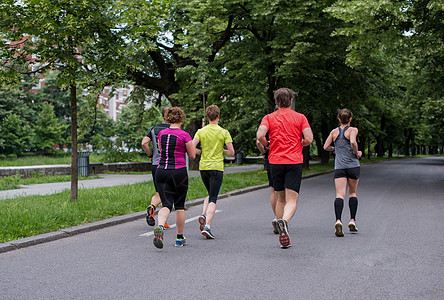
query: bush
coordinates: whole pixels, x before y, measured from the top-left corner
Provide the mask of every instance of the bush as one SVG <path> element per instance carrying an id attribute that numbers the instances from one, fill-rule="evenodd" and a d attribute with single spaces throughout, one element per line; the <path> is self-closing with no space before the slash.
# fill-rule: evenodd
<path id="1" fill-rule="evenodd" d="M 10 160 L 17 159 L 17 155 L 15 154 L 8 154 L 7 157 L 7 159 L 12 159 Z"/>
<path id="2" fill-rule="evenodd" d="M 0 160 L 3 160 L 7 158 L 7 156 L 3 154 L 0 154 Z"/>
<path id="3" fill-rule="evenodd" d="M 14 189 L 18 188 L 19 183 L 21 178 L 20 177 L 17 172 L 17 174 L 12 176 L 7 176 L 1 179 L 0 180 L 0 190 L 5 190 Z"/>
<path id="4" fill-rule="evenodd" d="M 139 157 L 139 152 L 126 152 L 123 150 L 112 149 L 101 153 L 100 157 L 100 161 L 104 163 L 126 162 L 138 161 L 137 160 L 138 155 Z"/>

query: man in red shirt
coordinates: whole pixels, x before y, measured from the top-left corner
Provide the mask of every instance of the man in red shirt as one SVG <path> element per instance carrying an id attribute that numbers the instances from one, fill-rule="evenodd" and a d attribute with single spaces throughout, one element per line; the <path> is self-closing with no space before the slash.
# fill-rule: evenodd
<path id="1" fill-rule="evenodd" d="M 293 90 L 286 88 L 281 88 L 274 92 L 275 103 L 279 108 L 278 110 L 265 116 L 262 121 L 257 132 L 257 138 L 261 144 L 269 149 L 269 160 L 272 178 L 277 200 L 276 207 L 276 215 L 278 219 L 279 242 L 282 248 L 287 248 L 291 246 L 290 239 L 288 232 L 288 222 L 293 216 L 296 210 L 302 176 L 302 167 L 303 159 L 302 148 L 311 144 L 313 140 L 313 134 L 307 119 L 303 114 L 296 112 L 290 108 L 295 94 Z M 270 141 L 267 141 L 265 136 L 268 131 Z"/>

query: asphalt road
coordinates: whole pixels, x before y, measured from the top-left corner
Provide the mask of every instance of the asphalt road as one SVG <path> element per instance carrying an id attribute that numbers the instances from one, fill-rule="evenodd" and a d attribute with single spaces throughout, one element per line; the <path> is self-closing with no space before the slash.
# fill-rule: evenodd
<path id="1" fill-rule="evenodd" d="M 143 219 L 39 245 L 0 254 L 0 299 L 249 299 L 444 299 L 444 158 L 418 158 L 364 165 L 361 170 L 361 180 L 358 190 L 359 205 L 357 219 L 359 234 L 346 233 L 343 238 L 334 237 L 334 188 L 331 174 L 311 178 L 303 180 L 298 209 L 289 226 L 292 248 L 281 249 L 271 227 L 272 214 L 269 205 L 269 190 L 265 189 L 221 200 L 212 227 L 216 240 L 207 240 L 199 233 L 197 220 L 186 223 L 185 231 L 189 244 L 182 248 L 174 248 L 175 233 L 173 229 L 166 232 L 164 250 L 154 248 L 150 229 Z M 198 217 L 201 206 L 190 208 L 186 213 L 188 220 Z M 344 221 L 350 216 L 346 204 L 343 216 Z M 174 224 L 174 219 L 170 216 L 169 224 Z"/>

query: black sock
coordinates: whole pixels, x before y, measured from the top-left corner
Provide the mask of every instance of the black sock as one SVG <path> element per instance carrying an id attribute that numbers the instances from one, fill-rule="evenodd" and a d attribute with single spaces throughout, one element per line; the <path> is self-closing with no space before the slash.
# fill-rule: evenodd
<path id="1" fill-rule="evenodd" d="M 177 234 L 177 238 L 179 239 L 183 239 L 184 238 L 183 234 Z"/>
<path id="2" fill-rule="evenodd" d="M 334 202 L 334 206 L 335 210 L 336 220 L 341 220 L 341 217 L 344 204 L 344 200 L 341 198 L 336 198 Z"/>
<path id="3" fill-rule="evenodd" d="M 350 213 L 351 219 L 355 219 L 357 211 L 358 204 L 358 200 L 357 197 L 350 197 L 349 199 L 349 203 Z"/>

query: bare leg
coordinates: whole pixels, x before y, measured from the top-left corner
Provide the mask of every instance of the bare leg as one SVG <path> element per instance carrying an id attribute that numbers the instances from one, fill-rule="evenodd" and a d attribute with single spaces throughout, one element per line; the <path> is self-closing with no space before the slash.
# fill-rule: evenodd
<path id="1" fill-rule="evenodd" d="M 206 225 L 211 225 L 212 220 L 214 216 L 216 209 L 216 204 L 212 202 L 210 202 L 206 211 Z"/>
<path id="2" fill-rule="evenodd" d="M 159 210 L 158 217 L 158 225 L 161 226 L 165 226 L 166 220 L 168 219 L 170 212 L 170 211 L 167 207 L 163 207 Z"/>
<path id="3" fill-rule="evenodd" d="M 177 233 L 178 235 L 183 234 L 185 221 L 185 211 L 183 210 L 176 210 L 175 213 L 175 218 Z"/>
<path id="4" fill-rule="evenodd" d="M 203 206 L 202 214 L 205 215 L 207 214 L 207 211 L 209 203 L 209 196 L 207 196 L 204 201 Z"/>
<path id="5" fill-rule="evenodd" d="M 357 207 L 358 206 L 357 199 L 357 188 L 359 181 L 359 179 L 348 179 L 349 194 L 349 202 L 350 212 L 351 216 L 352 216 L 350 220 L 354 222 L 355 222 L 354 215 L 356 215 Z M 354 199 L 350 199 L 350 198 L 354 197 Z M 352 200 L 355 202 L 350 202 Z"/>
<path id="6" fill-rule="evenodd" d="M 357 197 L 357 188 L 359 181 L 359 179 L 348 179 L 349 195 L 349 197 Z"/>
<path id="7" fill-rule="evenodd" d="M 336 198 L 340 198 L 344 199 L 345 197 L 347 185 L 347 178 L 343 177 L 341 178 L 336 178 L 335 180 Z"/>
<path id="8" fill-rule="evenodd" d="M 296 191 L 289 189 L 285 189 L 285 198 L 286 202 L 285 205 L 282 219 L 286 220 L 287 222 L 291 220 L 291 219 L 294 215 L 296 211 L 298 198 L 298 194 Z"/>
<path id="9" fill-rule="evenodd" d="M 161 200 L 159 195 L 160 194 L 156 192 L 156 194 L 152 196 L 151 202 L 151 206 L 152 204 L 155 208 L 156 207 L 160 204 L 161 204 Z"/>
<path id="10" fill-rule="evenodd" d="M 276 201 L 276 208 L 275 206 L 276 211 L 276 215 L 277 219 L 282 219 L 284 214 L 284 208 L 286 203 L 285 200 L 285 191 L 275 191 Z"/>
<path id="11" fill-rule="evenodd" d="M 272 210 L 274 215 L 276 216 L 276 205 L 277 201 L 274 188 L 272 186 L 271 188 L 271 193 L 270 202 Z"/>

